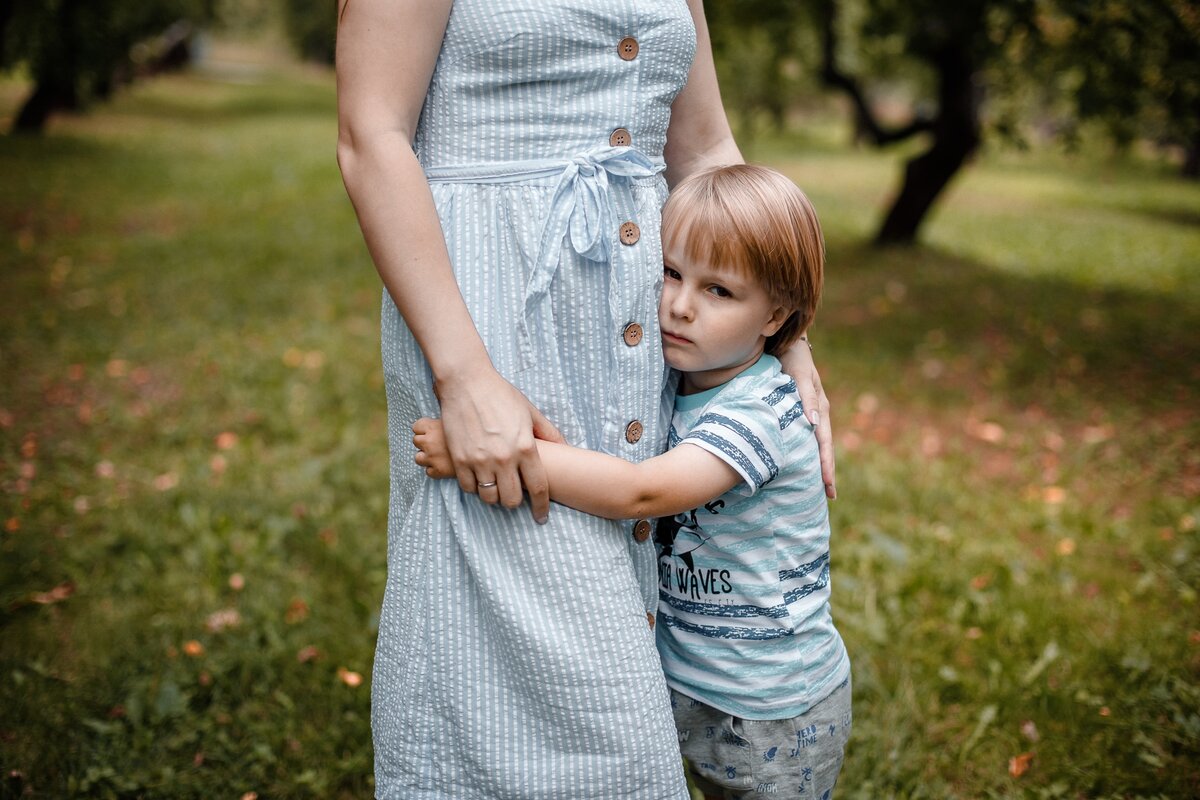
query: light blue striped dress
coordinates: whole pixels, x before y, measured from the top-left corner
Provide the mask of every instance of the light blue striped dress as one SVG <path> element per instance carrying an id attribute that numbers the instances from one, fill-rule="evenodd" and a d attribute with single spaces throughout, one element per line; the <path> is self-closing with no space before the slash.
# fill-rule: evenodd
<path id="1" fill-rule="evenodd" d="M 461 291 L 497 368 L 555 423 L 571 443 L 639 461 L 662 451 L 671 408 L 662 401 L 665 378 L 656 313 L 662 273 L 658 218 L 666 193 L 661 161 L 671 102 L 685 81 L 696 44 L 686 0 L 456 0 L 417 131 L 415 149 L 427 173 Z M 633 522 L 605 522 L 555 504 L 545 527 L 533 524 L 528 506 L 512 511 L 483 505 L 451 481 L 429 481 L 414 464 L 409 426 L 418 416 L 438 416 L 429 369 L 410 332 L 385 293 L 382 327 L 391 455 L 388 573 L 373 676 L 373 720 L 378 798 L 686 798 L 665 684 L 645 614 L 658 603 L 653 543 L 634 541 Z"/>

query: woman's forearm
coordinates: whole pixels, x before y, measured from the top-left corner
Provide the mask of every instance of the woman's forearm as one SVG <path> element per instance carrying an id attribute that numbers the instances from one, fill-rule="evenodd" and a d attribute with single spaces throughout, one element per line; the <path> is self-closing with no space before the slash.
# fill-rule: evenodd
<path id="1" fill-rule="evenodd" d="M 439 220 L 425 176 L 404 133 L 396 131 L 357 137 L 343 137 L 338 146 L 339 164 L 369 251 L 385 286 L 426 357 L 437 381 L 468 373 L 479 367 L 490 366 L 485 348 L 475 328 L 452 271 Z"/>
<path id="2" fill-rule="evenodd" d="M 451 9 L 451 0 L 342 0 L 337 42 L 338 123 L 337 161 L 371 256 L 383 282 L 439 379 L 462 373 L 465 367 L 486 365 L 487 355 L 454 278 L 438 215 L 422 169 L 413 152 L 412 143 Z"/>

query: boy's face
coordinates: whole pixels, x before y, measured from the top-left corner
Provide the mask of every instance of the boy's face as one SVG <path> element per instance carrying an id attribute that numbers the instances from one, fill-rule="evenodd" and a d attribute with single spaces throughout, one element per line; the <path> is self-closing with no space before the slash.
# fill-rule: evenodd
<path id="1" fill-rule="evenodd" d="M 766 338 L 776 332 L 789 316 L 789 311 L 773 301 L 754 277 L 741 271 L 689 260 L 680 242 L 664 246 L 664 285 L 659 311 L 664 357 L 668 365 L 684 373 L 682 391 L 689 393 L 701 391 L 724 383 L 755 362 L 762 354 Z"/>

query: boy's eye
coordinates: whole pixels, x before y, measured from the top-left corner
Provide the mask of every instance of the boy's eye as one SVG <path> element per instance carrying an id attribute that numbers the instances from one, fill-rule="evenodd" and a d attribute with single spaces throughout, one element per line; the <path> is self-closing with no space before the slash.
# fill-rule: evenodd
<path id="1" fill-rule="evenodd" d="M 676 280 L 682 279 L 681 278 L 680 274 L 675 270 L 670 267 L 664 266 L 664 276 L 669 279 Z"/>
<path id="2" fill-rule="evenodd" d="M 719 297 L 730 297 L 733 295 L 726 289 L 719 285 L 714 285 L 709 288 L 710 292 Z"/>

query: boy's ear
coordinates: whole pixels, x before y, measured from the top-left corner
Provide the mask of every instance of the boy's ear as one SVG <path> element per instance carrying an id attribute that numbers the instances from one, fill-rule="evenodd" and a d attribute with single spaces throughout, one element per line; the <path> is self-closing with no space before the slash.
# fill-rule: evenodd
<path id="1" fill-rule="evenodd" d="M 778 306 L 772 311 L 772 315 L 762 329 L 762 335 L 768 338 L 778 332 L 791 316 L 793 311 L 783 306 Z"/>

